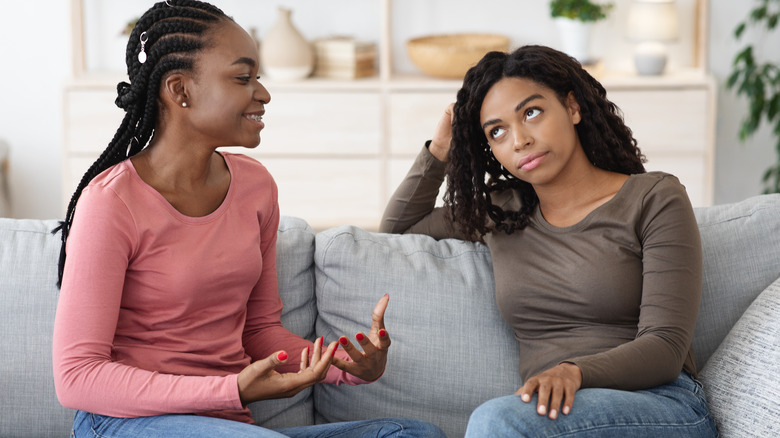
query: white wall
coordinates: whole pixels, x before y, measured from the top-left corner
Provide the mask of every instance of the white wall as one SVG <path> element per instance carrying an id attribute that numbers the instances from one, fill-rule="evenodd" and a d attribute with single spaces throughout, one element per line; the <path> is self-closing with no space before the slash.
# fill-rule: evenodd
<path id="1" fill-rule="evenodd" d="M 780 27 L 771 36 L 763 32 L 751 31 L 745 34 L 739 42 L 733 38 L 733 30 L 748 14 L 752 6 L 759 2 L 747 1 L 711 0 L 710 51 L 710 70 L 718 81 L 718 107 L 716 141 L 715 186 L 715 203 L 724 203 L 738 200 L 763 192 L 761 177 L 770 164 L 778 161 L 774 146 L 778 140 L 771 135 L 771 131 L 765 124 L 755 136 L 743 144 L 739 140 L 738 135 L 741 121 L 747 110 L 747 104 L 743 97 L 737 97 L 735 91 L 726 89 L 725 82 L 730 74 L 732 61 L 735 55 L 749 42 L 754 42 L 757 54 L 763 60 L 771 60 L 776 64 L 780 63 Z"/>
<path id="2" fill-rule="evenodd" d="M 30 218 L 56 218 L 62 216 L 61 203 L 62 86 L 70 71 L 70 39 L 69 0 L 9 1 L 3 0 L 3 23 L 0 27 L 0 136 L 10 144 L 10 179 L 12 216 Z"/>
<path id="3" fill-rule="evenodd" d="M 11 144 L 11 170 L 10 181 L 13 201 L 12 216 L 23 218 L 53 218 L 62 216 L 61 183 L 62 114 L 61 91 L 70 74 L 70 2 L 66 0 L 4 2 L 4 24 L 0 28 L 2 59 L 0 63 L 0 136 Z M 768 129 L 764 129 L 746 145 L 740 145 L 737 135 L 745 104 L 722 85 L 729 73 L 731 60 L 742 45 L 734 42 L 732 32 L 738 21 L 746 16 L 753 2 L 710 0 L 710 69 L 719 82 L 716 149 L 715 202 L 720 203 L 737 201 L 761 192 L 760 177 L 768 163 L 775 162 L 774 141 Z M 326 17 L 307 15 L 301 7 L 313 4 L 303 0 L 280 0 L 273 4 L 284 4 L 294 9 L 293 19 L 312 38 L 333 33 L 320 26 L 344 23 L 350 33 L 365 38 L 375 34 L 378 21 L 378 2 L 359 0 L 334 0 L 327 3 L 339 11 L 352 10 L 354 15 L 343 14 Z M 458 13 L 442 17 L 436 15 L 444 0 L 417 1 L 396 0 L 398 8 L 415 10 L 404 13 L 392 24 L 397 28 L 403 25 L 408 36 L 425 33 L 424 23 L 429 23 L 432 31 L 445 31 L 457 22 Z M 527 16 L 543 15 L 538 19 L 517 19 L 517 30 L 511 35 L 515 44 L 530 42 L 554 43 L 546 10 L 538 0 L 525 0 L 516 9 Z M 268 3 L 242 0 L 214 0 L 245 27 L 257 26 L 261 37 L 270 27 L 276 17 L 261 11 L 268 11 Z M 472 29 L 488 29 L 500 22 L 506 27 L 508 12 L 500 9 L 493 16 L 484 6 L 508 2 L 457 0 L 454 11 L 466 11 L 471 4 L 480 5 L 480 20 L 463 20 L 460 29 L 469 22 L 486 22 Z M 91 38 L 88 45 L 93 52 L 122 50 L 122 44 Z M 768 47 L 780 47 L 780 31 L 761 43 L 768 55 L 780 63 L 780 52 Z M 627 0 L 617 0 L 620 7 L 610 19 L 618 30 Z M 597 37 L 605 41 L 621 33 L 602 26 Z M 121 5 L 132 4 L 141 12 L 152 0 L 127 0 Z M 409 69 L 408 63 L 400 60 L 400 70 Z M 402 47 L 396 47 L 396 57 L 402 56 Z M 690 5 L 692 0 L 680 0 L 681 5 Z M 84 0 L 88 3 L 100 4 L 98 0 Z M 114 27 L 115 23 L 103 23 L 102 26 Z M 487 22 L 495 17 L 499 22 Z"/>

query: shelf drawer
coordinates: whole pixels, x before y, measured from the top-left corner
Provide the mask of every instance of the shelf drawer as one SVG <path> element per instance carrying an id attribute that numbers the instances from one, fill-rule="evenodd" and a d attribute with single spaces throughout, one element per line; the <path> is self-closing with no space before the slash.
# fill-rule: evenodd
<path id="1" fill-rule="evenodd" d="M 640 148 L 650 158 L 655 152 L 702 152 L 706 149 L 709 111 L 708 92 L 704 89 L 668 89 L 666 90 L 618 91 L 608 92 L 608 96 L 623 112 L 626 124 L 631 128 Z"/>
<path id="2" fill-rule="evenodd" d="M 456 97 L 454 92 L 399 93 L 389 94 L 388 124 L 389 128 L 389 146 L 391 155 L 416 155 L 426 140 L 431 139 L 437 124 L 448 104 L 454 102 Z"/>

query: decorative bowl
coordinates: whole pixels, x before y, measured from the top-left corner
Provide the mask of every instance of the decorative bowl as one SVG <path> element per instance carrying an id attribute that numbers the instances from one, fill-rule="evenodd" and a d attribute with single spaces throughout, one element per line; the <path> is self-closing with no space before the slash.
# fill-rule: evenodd
<path id="1" fill-rule="evenodd" d="M 504 35 L 464 33 L 465 34 L 454 34 L 426 36 L 412 39 L 407 42 L 407 51 L 414 64 L 423 72 L 429 75 L 441 78 L 456 79 L 463 78 L 468 69 L 475 65 L 485 54 L 491 51 L 508 51 L 510 39 Z"/>

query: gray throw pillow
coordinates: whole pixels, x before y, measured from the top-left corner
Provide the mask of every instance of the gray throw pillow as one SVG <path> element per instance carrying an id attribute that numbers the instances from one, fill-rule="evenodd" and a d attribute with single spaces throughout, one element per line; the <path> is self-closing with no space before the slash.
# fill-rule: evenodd
<path id="1" fill-rule="evenodd" d="M 780 364 L 780 278 L 763 291 L 744 313 L 712 356 L 700 374 L 707 396 L 711 411 L 722 437 L 768 438 L 780 436 Z"/>

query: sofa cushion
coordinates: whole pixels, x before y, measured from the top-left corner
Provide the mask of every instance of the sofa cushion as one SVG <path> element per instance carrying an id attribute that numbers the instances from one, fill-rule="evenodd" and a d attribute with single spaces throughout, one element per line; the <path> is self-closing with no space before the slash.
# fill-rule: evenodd
<path id="1" fill-rule="evenodd" d="M 282 216 L 277 236 L 277 269 L 279 284 L 279 292 L 284 306 L 281 319 L 284 326 L 290 331 L 310 340 L 314 340 L 314 328 L 317 312 L 314 293 L 314 275 L 313 268 L 314 246 L 314 233 L 310 226 L 302 219 Z M 250 405 L 255 421 L 259 425 L 270 428 L 289 427 L 314 424 L 314 414 L 312 389 L 308 388 L 291 398 L 258 402 Z"/>
<path id="2" fill-rule="evenodd" d="M 469 416 L 473 409 L 486 400 L 516 391 L 521 384 L 517 369 L 519 354 L 513 335 L 496 308 L 490 253 L 485 245 L 452 240 L 437 241 L 424 235 L 394 235 L 370 233 L 356 227 L 343 226 L 317 233 L 315 249 L 316 288 L 318 309 L 317 333 L 332 342 L 345 335 L 353 339 L 356 332 L 370 330 L 372 308 L 386 292 L 391 296 L 384 320 L 392 341 L 385 375 L 375 383 L 357 386 L 316 385 L 314 395 L 318 421 L 340 421 L 389 416 L 420 418 L 440 426 L 451 437 L 462 436 Z"/>
<path id="3" fill-rule="evenodd" d="M 701 304 L 693 341 L 693 347 L 700 370 L 734 324 L 753 301 L 767 286 L 780 276 L 780 198 L 780 194 L 755 196 L 736 203 L 695 209 L 701 235 L 703 251 L 703 286 Z"/>
<path id="4" fill-rule="evenodd" d="M 707 363 L 700 376 L 705 387 L 710 408 L 722 437 L 780 437 L 780 387 L 777 382 L 780 371 L 780 288 L 780 278 L 762 292 L 737 322 Z"/>
<path id="5" fill-rule="evenodd" d="M 56 221 L 0 219 L 0 325 L 0 423 L 0 437 L 25 437 L 68 436 L 72 423 L 74 412 L 63 408 L 57 401 L 52 374 L 51 343 L 55 311 L 58 297 L 57 280 L 57 263 L 60 246 L 59 235 L 53 235 L 49 232 L 58 225 Z"/>

